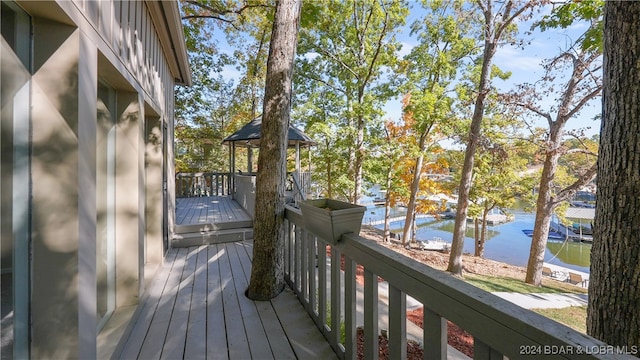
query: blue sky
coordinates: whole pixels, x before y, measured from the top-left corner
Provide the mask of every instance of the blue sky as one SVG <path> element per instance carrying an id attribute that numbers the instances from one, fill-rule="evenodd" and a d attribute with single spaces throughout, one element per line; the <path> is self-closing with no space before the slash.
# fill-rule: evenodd
<path id="1" fill-rule="evenodd" d="M 523 49 L 505 46 L 499 49 L 494 58 L 494 63 L 504 71 L 512 72 L 511 78 L 505 81 L 496 78 L 493 84 L 505 92 L 512 89 L 518 84 L 527 82 L 532 83 L 539 79 L 544 74 L 540 63 L 546 59 L 552 58 L 568 47 L 586 29 L 587 25 L 579 22 L 568 29 L 551 29 L 544 32 L 537 31 L 526 37 L 531 43 Z M 580 118 L 570 120 L 567 124 L 567 129 L 591 127 L 586 132 L 587 137 L 599 133 L 600 121 L 593 121 L 593 118 L 601 112 L 601 98 L 595 98 L 581 114 Z M 406 28 L 399 38 L 403 45 L 400 55 L 406 55 L 417 42 L 417 38 L 409 36 L 409 25 L 421 16 L 422 11 L 419 5 L 414 4 L 408 19 Z M 386 112 L 385 119 L 398 120 L 401 116 L 401 108 L 400 97 L 387 103 L 383 110 Z M 226 66 L 222 74 L 227 79 L 238 79 L 241 74 L 234 66 Z M 229 46 L 221 32 L 217 31 L 220 50 L 233 54 L 233 50 Z M 519 30 L 523 33 L 529 30 L 530 23 L 519 24 Z M 543 108 L 549 108 L 553 101 L 549 98 Z M 538 120 L 535 125 L 547 128 L 545 123 Z"/>
<path id="2" fill-rule="evenodd" d="M 494 64 L 504 71 L 512 72 L 511 77 L 507 80 L 494 79 L 492 84 L 504 91 L 514 89 L 516 85 L 524 83 L 532 83 L 541 78 L 544 73 L 541 64 L 544 60 L 553 58 L 569 47 L 588 27 L 586 23 L 578 23 L 567 29 L 550 29 L 544 32 L 537 30 L 532 34 L 527 36 L 523 35 L 526 39 L 530 40 L 530 44 L 524 48 L 518 48 L 511 46 L 503 46 L 497 52 L 494 58 Z M 600 132 L 600 121 L 592 119 L 601 113 L 601 98 L 599 97 L 590 102 L 581 113 L 579 118 L 571 119 L 567 124 L 566 129 L 573 129 L 591 127 L 584 133 L 589 137 Z M 401 109 L 400 98 L 387 103 L 384 109 L 386 113 L 385 118 L 395 120 L 399 119 L 401 115 Z M 403 44 L 402 55 L 407 54 L 418 41 L 414 38 L 410 38 L 408 29 L 399 38 Z M 409 25 L 419 17 L 420 11 L 413 11 L 406 24 Z M 519 30 L 523 34 L 530 29 L 531 23 L 527 22 L 519 25 Z M 545 122 L 532 117 L 536 125 L 541 127 L 548 128 Z M 550 108 L 554 99 L 547 99 L 542 108 Z M 545 11 L 551 11 L 550 6 Z"/>

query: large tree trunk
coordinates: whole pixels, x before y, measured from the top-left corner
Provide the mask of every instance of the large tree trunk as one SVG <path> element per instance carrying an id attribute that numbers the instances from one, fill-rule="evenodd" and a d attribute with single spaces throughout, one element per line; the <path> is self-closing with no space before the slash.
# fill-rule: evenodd
<path id="1" fill-rule="evenodd" d="M 291 101 L 291 84 L 299 23 L 301 0 L 282 0 L 277 2 L 267 67 L 260 150 L 256 183 L 256 204 L 254 224 L 254 246 L 252 271 L 247 296 L 254 300 L 268 300 L 279 294 L 284 289 L 284 242 L 282 225 L 284 213 L 284 195 L 286 171 L 287 139 Z"/>
<path id="2" fill-rule="evenodd" d="M 626 2 L 606 1 L 604 13 L 604 81 L 603 114 L 598 165 L 598 185 L 594 237 L 591 258 L 587 333 L 614 346 L 640 346 L 640 195 L 640 94 L 640 37 L 640 2 Z"/>
<path id="3" fill-rule="evenodd" d="M 479 140 L 482 120 L 484 112 L 485 100 L 489 90 L 492 61 L 496 50 L 496 43 L 492 42 L 491 39 L 486 39 L 483 54 L 483 61 L 477 95 L 467 145 L 458 194 L 457 211 L 455 220 L 451 251 L 447 271 L 457 275 L 462 275 L 462 255 L 466 230 L 466 221 L 468 210 L 469 194 L 472 183 L 472 179 L 475 153 Z M 486 34 L 493 31 L 485 30 Z M 485 26 L 489 27 L 490 23 Z"/>
<path id="4" fill-rule="evenodd" d="M 549 143 L 556 148 L 547 151 L 541 177 L 538 197 L 536 204 L 536 215 L 534 223 L 534 230 L 532 236 L 530 251 L 525 279 L 525 282 L 537 286 L 541 285 L 543 263 L 551 220 L 555 206 L 551 199 L 552 191 L 551 187 L 554 179 L 560 154 L 559 155 L 560 139 L 558 126 L 554 125 L 552 129 Z"/>

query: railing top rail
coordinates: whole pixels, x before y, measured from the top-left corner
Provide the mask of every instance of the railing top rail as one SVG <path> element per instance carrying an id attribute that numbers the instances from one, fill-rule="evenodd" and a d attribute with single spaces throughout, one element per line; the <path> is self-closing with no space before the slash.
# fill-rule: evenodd
<path id="1" fill-rule="evenodd" d="M 183 172 L 176 173 L 175 177 L 198 177 L 203 176 L 222 175 L 227 175 L 230 173 L 226 172 L 188 172 L 190 173 L 184 172 Z"/>
<path id="2" fill-rule="evenodd" d="M 538 314 L 525 309 L 467 283 L 452 275 L 435 269 L 374 242 L 353 234 L 345 234 L 335 247 L 343 254 L 384 279 L 390 284 L 423 303 L 425 307 L 462 327 L 487 345 L 512 358 L 523 357 L 523 348 L 529 346 L 546 346 L 549 351 L 556 351 L 560 358 L 574 359 L 595 358 L 621 358 L 620 355 L 605 355 L 597 351 L 608 345 L 589 336 L 578 332 Z M 287 205 L 286 218 L 298 226 L 303 226 L 303 219 L 299 209 Z"/>

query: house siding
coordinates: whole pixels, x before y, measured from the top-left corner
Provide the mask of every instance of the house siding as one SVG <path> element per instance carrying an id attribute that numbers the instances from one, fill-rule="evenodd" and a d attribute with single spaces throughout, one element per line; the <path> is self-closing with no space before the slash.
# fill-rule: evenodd
<path id="1" fill-rule="evenodd" d="M 176 2 L 75 0 L 49 2 L 15 1 L 31 17 L 33 44 L 31 73 L 28 82 L 30 93 L 28 121 L 31 135 L 28 145 L 29 175 L 29 196 L 7 209 L 3 200 L 2 214 L 21 214 L 15 209 L 27 207 L 30 220 L 28 239 L 30 252 L 14 257 L 16 264 L 6 261 L 15 250 L 4 233 L 16 230 L 2 222 L 2 269 L 13 272 L 13 281 L 27 280 L 31 286 L 16 290 L 30 300 L 26 322 L 16 319 L 16 326 L 27 324 L 29 330 L 16 332 L 14 354 L 27 354 L 33 358 L 96 358 L 99 351 L 98 277 L 96 263 L 100 261 L 98 245 L 97 167 L 98 82 L 103 82 L 113 89 L 116 99 L 114 136 L 113 213 L 115 310 L 136 305 L 146 289 L 148 279 L 163 260 L 174 215 L 172 188 L 173 165 L 174 88 L 176 81 L 189 83 L 184 44 L 176 43 L 175 32 L 183 29 L 175 26 L 177 7 Z M 7 191 L 3 183 L 3 199 L 23 190 L 13 183 Z M 7 157 L 3 157 L 3 169 L 17 166 Z M 30 273 L 22 272 L 27 262 Z"/>

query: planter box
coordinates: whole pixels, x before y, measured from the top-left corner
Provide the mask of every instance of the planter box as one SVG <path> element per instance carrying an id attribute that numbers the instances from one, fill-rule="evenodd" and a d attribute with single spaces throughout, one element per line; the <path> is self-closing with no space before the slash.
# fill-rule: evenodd
<path id="1" fill-rule="evenodd" d="M 331 199 L 316 199 L 303 201 L 299 203 L 306 229 L 328 242 L 335 244 L 340 240 L 342 234 L 349 233 L 359 234 L 361 228 L 362 220 L 366 207 Z"/>

